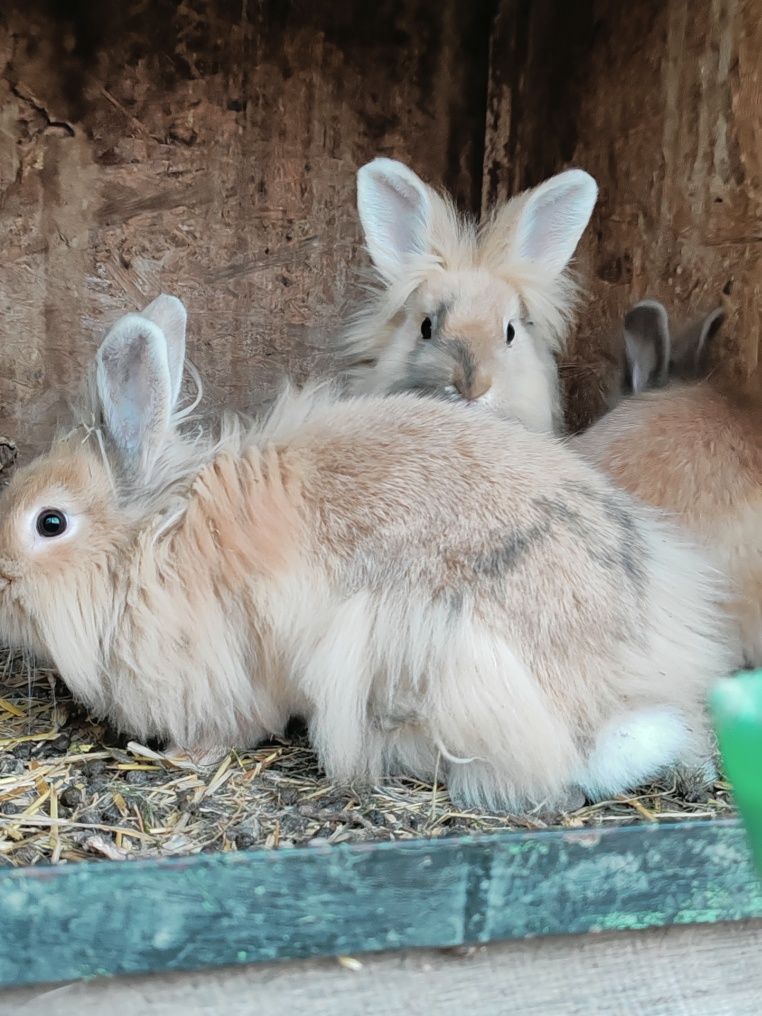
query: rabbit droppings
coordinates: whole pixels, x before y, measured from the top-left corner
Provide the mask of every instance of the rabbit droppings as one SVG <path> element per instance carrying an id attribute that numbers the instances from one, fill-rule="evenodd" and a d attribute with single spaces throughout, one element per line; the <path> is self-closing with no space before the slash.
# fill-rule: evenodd
<path id="1" fill-rule="evenodd" d="M 566 269 L 591 215 L 597 195 L 596 181 L 580 169 L 567 170 L 495 209 L 480 226 L 458 213 L 448 197 L 439 194 L 402 163 L 379 157 L 358 170 L 358 210 L 379 285 L 372 290 L 339 345 L 339 364 L 344 368 L 350 391 L 356 394 L 413 391 L 487 408 L 501 417 L 517 419 L 534 431 L 552 432 L 561 426 L 561 398 L 555 354 L 560 350 L 571 323 L 576 288 Z"/>
<path id="2" fill-rule="evenodd" d="M 723 321 L 720 308 L 673 337 L 665 307 L 653 300 L 644 300 L 632 308 L 624 318 L 624 368 L 614 381 L 611 402 L 619 404 L 574 442 L 576 448 L 606 471 L 623 487 L 643 500 L 676 516 L 706 547 L 732 582 L 731 610 L 738 623 L 746 665 L 762 667 L 762 404 L 707 376 L 706 355 L 709 343 Z"/>
<path id="3" fill-rule="evenodd" d="M 255 743 L 301 714 L 327 774 L 336 781 L 364 781 L 399 772 L 429 779 L 439 764 L 455 800 L 497 808 L 560 807 L 581 788 L 592 799 L 630 789 L 670 766 L 703 764 L 712 754 L 702 706 L 708 685 L 731 666 L 726 636 L 713 605 L 717 594 L 712 569 L 665 524 L 557 441 L 516 424 L 411 395 L 341 400 L 324 386 L 285 390 L 265 420 L 254 424 L 228 413 L 209 431 L 177 409 L 185 345 L 185 312 L 179 300 L 163 295 L 142 312 L 118 320 L 98 351 L 81 422 L 11 480 L 0 505 L 0 635 L 47 658 L 80 700 L 137 736 L 162 738 L 192 752 Z"/>

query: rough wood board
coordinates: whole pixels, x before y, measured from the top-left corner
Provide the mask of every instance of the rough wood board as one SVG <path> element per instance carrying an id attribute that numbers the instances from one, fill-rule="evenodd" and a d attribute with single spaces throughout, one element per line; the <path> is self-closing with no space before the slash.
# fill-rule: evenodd
<path id="1" fill-rule="evenodd" d="M 39 988 L 10 991 L 0 1001 L 0 1016 L 101 1016 L 102 1012 L 150 1014 L 154 1016 L 249 1016 L 254 1002 L 257 1012 L 284 1012 L 322 1016 L 439 1016 L 467 1012 L 475 1016 L 627 1016 L 637 1013 L 668 1016 L 757 1016 L 762 995 L 762 922 L 742 922 L 735 925 L 698 926 L 495 944 L 461 955 L 448 951 L 419 951 L 362 957 L 360 968 L 350 969 L 331 959 L 221 969 L 204 973 L 125 978 L 67 985 L 43 992 Z"/>
<path id="2" fill-rule="evenodd" d="M 477 943 L 506 939 L 762 917 L 762 888 L 751 867 L 744 832 L 737 822 L 700 822 L 671 825 L 641 825 L 609 829 L 498 834 L 474 837 L 271 851 L 234 852 L 158 861 L 106 862 L 0 871 L 0 983 L 7 985 L 156 970 L 172 970 L 310 956 Z"/>
<path id="3" fill-rule="evenodd" d="M 380 153 L 408 160 L 429 179 L 452 188 L 465 205 L 477 206 L 481 174 L 489 22 L 494 0 L 440 0 L 433 15 L 428 0 L 385 0 L 359 8 L 352 0 L 197 0 L 90 4 L 8 0 L 0 12 L 0 432 L 17 439 L 23 456 L 42 445 L 62 401 L 56 391 L 76 381 L 105 330 L 119 314 L 142 306 L 162 289 L 182 296 L 190 310 L 189 350 L 214 394 L 245 408 L 268 398 L 284 370 L 301 379 L 319 361 L 342 314 L 356 268 L 359 232 L 354 203 L 354 173 L 361 163 Z"/>
<path id="4" fill-rule="evenodd" d="M 759 0 L 644 0 L 636 4 L 592 0 L 566 5 L 547 0 L 503 0 L 492 40 L 483 197 L 485 205 L 572 164 L 588 169 L 600 183 L 600 202 L 578 259 L 583 276 L 590 281 L 590 298 L 571 349 L 567 383 L 571 424 L 578 427 L 598 415 L 602 407 L 601 388 L 612 368 L 606 357 L 625 309 L 642 296 L 660 297 L 679 317 L 711 309 L 724 299 L 729 316 L 717 362 L 721 371 L 762 396 L 762 146 L 762 20 Z"/>

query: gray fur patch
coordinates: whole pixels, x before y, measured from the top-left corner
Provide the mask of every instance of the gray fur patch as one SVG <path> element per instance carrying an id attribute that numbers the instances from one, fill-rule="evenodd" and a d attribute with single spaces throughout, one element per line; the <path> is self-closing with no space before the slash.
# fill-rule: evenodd
<path id="1" fill-rule="evenodd" d="M 635 519 L 621 497 L 614 491 L 598 490 L 583 483 L 572 482 L 568 484 L 566 489 L 598 506 L 618 534 L 617 546 L 614 555 L 614 563 L 619 566 L 640 592 L 646 585 L 646 564 L 648 557 L 646 546 Z M 593 523 L 584 519 L 588 531 L 587 544 L 602 557 L 606 556 L 600 546 L 600 536 L 596 531 Z M 611 553 L 607 555 L 606 564 L 611 557 Z"/>
<path id="2" fill-rule="evenodd" d="M 388 394 L 416 391 L 422 394 L 443 396 L 448 394 L 442 391 L 453 384 L 457 374 L 461 375 L 464 387 L 468 390 L 473 383 L 477 368 L 476 360 L 469 346 L 464 340 L 447 338 L 434 334 L 430 340 L 420 340 L 408 358 L 404 377 L 400 378 L 389 387 Z"/>
<path id="3" fill-rule="evenodd" d="M 445 319 L 451 307 L 451 303 L 447 301 L 444 301 L 436 308 L 431 316 L 434 327 L 434 333 L 435 335 L 440 333 Z"/>
<path id="4" fill-rule="evenodd" d="M 477 364 L 470 346 L 464 341 L 460 339 L 442 339 L 441 343 L 452 358 L 453 362 L 462 369 L 464 386 L 468 389 L 472 386 L 477 368 Z"/>
<path id="5" fill-rule="evenodd" d="M 508 572 L 514 570 L 528 553 L 546 541 L 552 531 L 552 523 L 549 517 L 523 530 L 515 529 L 506 535 L 502 535 L 494 548 L 477 556 L 472 563 L 475 572 L 493 580 L 501 578 Z"/>
<path id="6" fill-rule="evenodd" d="M 422 341 L 408 358 L 404 377 L 399 378 L 389 389 L 389 394 L 412 391 L 438 394 L 452 382 L 453 362 L 444 349 L 433 339 L 426 342 L 425 348 Z"/>
<path id="7" fill-rule="evenodd" d="M 622 572 L 637 591 L 642 593 L 646 583 L 646 552 L 645 545 L 636 523 L 628 509 L 615 495 L 579 485 L 569 485 L 567 489 L 578 500 L 580 495 L 595 504 L 598 510 L 588 517 L 560 492 L 551 496 L 539 496 L 533 499 L 532 505 L 539 519 L 529 526 L 496 535 L 493 549 L 479 554 L 473 561 L 473 568 L 477 573 L 493 580 L 498 580 L 519 566 L 526 555 L 551 539 L 555 530 L 560 527 L 567 530 L 582 546 L 590 559 L 606 569 Z M 613 538 L 604 537 L 595 521 L 601 510 L 612 524 L 615 534 Z"/>

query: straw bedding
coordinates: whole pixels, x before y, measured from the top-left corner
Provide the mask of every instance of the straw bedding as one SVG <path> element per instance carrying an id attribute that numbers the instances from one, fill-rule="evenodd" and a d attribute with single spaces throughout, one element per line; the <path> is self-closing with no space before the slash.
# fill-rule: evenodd
<path id="1" fill-rule="evenodd" d="M 295 729 L 286 741 L 276 741 L 247 752 L 233 752 L 210 767 L 198 767 L 185 758 L 169 759 L 153 746 L 140 745 L 121 737 L 80 710 L 54 672 L 41 669 L 17 653 L 0 653 L 0 865 L 24 865 L 104 858 L 115 860 L 237 850 L 253 847 L 285 849 L 312 844 L 393 840 L 515 829 L 573 827 L 725 817 L 733 813 L 726 782 L 717 782 L 711 789 L 654 785 L 629 798 L 624 797 L 557 816 L 518 817 L 460 810 L 450 802 L 445 787 L 398 778 L 370 788 L 336 787 L 320 772 L 302 731 Z"/>

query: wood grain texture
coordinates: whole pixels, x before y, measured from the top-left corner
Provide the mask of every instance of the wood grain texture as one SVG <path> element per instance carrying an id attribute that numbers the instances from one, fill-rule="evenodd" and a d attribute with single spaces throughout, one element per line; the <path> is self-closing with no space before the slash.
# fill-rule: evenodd
<path id="1" fill-rule="evenodd" d="M 120 313 L 138 308 L 162 290 L 177 293 L 190 307 L 189 353 L 203 373 L 211 393 L 244 408 L 266 401 L 285 370 L 301 379 L 319 362 L 344 311 L 357 266 L 359 231 L 354 204 L 354 175 L 360 164 L 379 153 L 408 160 L 430 180 L 450 187 L 467 207 L 479 204 L 489 22 L 494 0 L 453 1 L 385 0 L 360 7 L 351 0 L 193 0 L 94 4 L 9 0 L 0 11 L 0 430 L 18 441 L 23 456 L 42 445 L 61 406 L 60 388 L 75 383 L 105 330 Z"/>
<path id="2" fill-rule="evenodd" d="M 487 942 L 492 940 L 762 918 L 762 888 L 751 867 L 744 832 L 737 822 L 697 822 L 586 830 L 495 834 L 482 837 L 199 855 L 191 858 L 17 869 L 0 872 L 0 984 L 8 985 L 147 971 L 187 969 L 300 957 Z"/>
<path id="3" fill-rule="evenodd" d="M 478 1016 L 676 1016 L 758 1016 L 762 985 L 762 922 L 741 922 L 735 925 L 698 926 L 494 944 L 463 952 L 425 950 L 367 956 L 347 967 L 333 958 L 222 969 L 203 973 L 123 978 L 71 984 L 52 989 L 16 989 L 0 997 L 0 1016 L 101 1016 L 102 1012 L 181 1016 L 248 1016 L 253 1010 L 329 1016 L 449 1016 L 465 1012 Z"/>
<path id="4" fill-rule="evenodd" d="M 625 309 L 644 295 L 659 298 L 679 317 L 708 311 L 724 301 L 729 316 L 715 363 L 725 375 L 762 396 L 762 148 L 762 22 L 758 0 L 648 0 L 635 4 L 590 0 L 564 5 L 548 0 L 503 0 L 492 39 L 483 200 L 486 205 L 572 164 L 587 169 L 600 183 L 600 201 L 577 260 L 589 287 L 589 295 L 565 370 L 571 425 L 578 428 L 601 413 L 603 389 L 612 378 L 612 351 Z"/>

